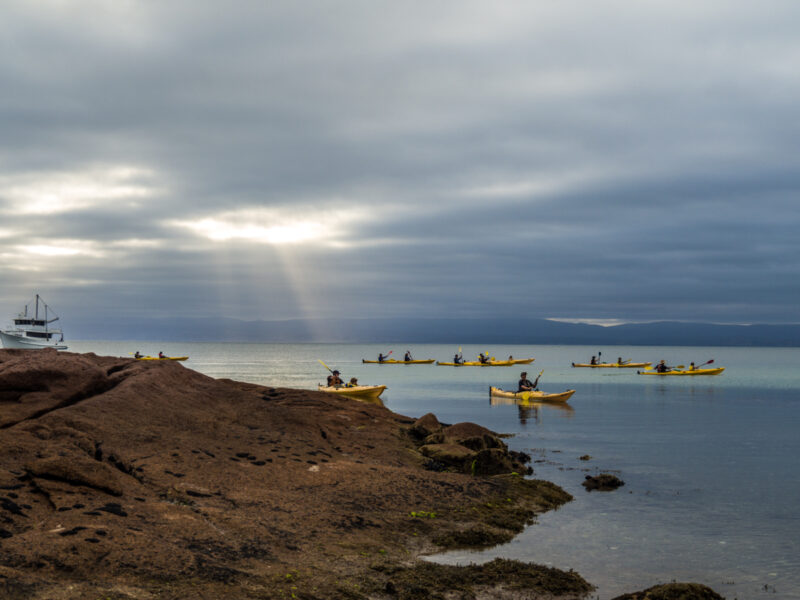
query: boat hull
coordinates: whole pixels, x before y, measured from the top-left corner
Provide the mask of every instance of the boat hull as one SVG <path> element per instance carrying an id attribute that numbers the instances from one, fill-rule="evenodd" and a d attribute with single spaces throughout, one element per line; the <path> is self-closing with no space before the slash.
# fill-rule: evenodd
<path id="1" fill-rule="evenodd" d="M 442 366 L 454 366 L 459 367 L 463 366 L 476 367 L 505 367 L 512 366 L 516 363 L 512 361 L 490 361 L 486 363 L 482 363 L 478 361 L 467 361 L 463 363 L 458 363 L 437 361 L 436 364 Z"/>
<path id="2" fill-rule="evenodd" d="M 726 369 L 723 367 L 717 367 L 719 368 L 687 370 L 675 370 L 664 372 L 658 372 L 654 370 L 641 371 L 637 371 L 638 374 L 645 375 L 668 376 L 687 376 L 710 375 L 719 375 Z"/>
<path id="3" fill-rule="evenodd" d="M 135 359 L 138 360 L 158 361 L 162 360 L 183 361 L 188 360 L 189 356 L 173 357 L 159 357 L 145 356 L 143 357 L 139 357 Z"/>
<path id="4" fill-rule="evenodd" d="M 64 350 L 69 347 L 61 343 L 43 340 L 37 340 L 0 331 L 0 340 L 4 348 L 15 349 L 39 349 L 52 348 L 58 350 Z"/>
<path id="5" fill-rule="evenodd" d="M 642 362 L 638 363 L 602 363 L 598 364 L 580 363 L 572 363 L 572 367 L 599 368 L 645 368 L 653 364 L 650 362 Z"/>
<path id="6" fill-rule="evenodd" d="M 356 398 L 373 399 L 378 399 L 387 386 L 383 385 L 375 386 L 355 386 L 351 387 L 341 386 L 326 386 L 319 383 L 318 388 L 319 391 Z"/>
<path id="7" fill-rule="evenodd" d="M 398 364 L 402 365 L 419 364 L 431 364 L 435 362 L 435 359 L 423 359 L 407 361 L 398 360 L 392 359 L 388 359 L 383 361 L 371 360 L 362 359 L 362 363 L 367 364 Z"/>
<path id="8" fill-rule="evenodd" d="M 490 393 L 492 396 L 534 402 L 565 402 L 569 400 L 575 392 L 575 390 L 567 390 L 561 393 L 554 393 L 550 394 L 535 390 L 531 391 L 515 392 L 506 391 L 495 387 L 490 387 Z"/>

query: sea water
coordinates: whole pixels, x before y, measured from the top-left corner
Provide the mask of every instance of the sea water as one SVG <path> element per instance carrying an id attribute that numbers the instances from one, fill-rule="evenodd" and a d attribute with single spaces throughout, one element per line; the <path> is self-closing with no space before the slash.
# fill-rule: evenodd
<path id="1" fill-rule="evenodd" d="M 379 365 L 360 362 L 391 350 L 397 359 L 409 348 L 415 357 L 451 361 L 457 347 L 449 345 L 299 344 L 258 344 L 74 342 L 70 351 L 126 356 L 135 351 L 191 356 L 183 365 L 211 376 L 274 386 L 314 389 L 328 374 L 326 367 L 341 370 L 343 378 L 357 377 L 361 384 L 387 384 L 382 400 L 389 409 L 415 418 L 432 411 L 444 423 L 472 421 L 499 432 L 514 434 L 508 441 L 511 448 L 531 454 L 536 477 L 557 483 L 576 498 L 558 510 L 546 513 L 510 543 L 484 551 L 455 551 L 433 558 L 441 563 L 460 564 L 484 562 L 498 556 L 576 570 L 597 587 L 594 596 L 605 599 L 655 584 L 673 581 L 701 581 L 728 598 L 800 598 L 800 349 L 754 348 L 528 346 L 462 346 L 467 359 L 486 351 L 498 359 L 536 357 L 534 364 L 509 367 L 459 368 L 430 365 Z M 727 367 L 720 376 L 662 377 L 636 375 L 636 369 L 589 369 L 570 366 L 598 354 L 609 363 L 618 358 L 688 365 L 690 361 Z M 489 385 L 513 389 L 523 369 L 533 378 L 541 371 L 540 389 L 547 392 L 577 390 L 567 406 L 491 401 Z M 581 483 L 587 474 L 614 473 L 626 484 L 613 492 L 586 492 Z"/>

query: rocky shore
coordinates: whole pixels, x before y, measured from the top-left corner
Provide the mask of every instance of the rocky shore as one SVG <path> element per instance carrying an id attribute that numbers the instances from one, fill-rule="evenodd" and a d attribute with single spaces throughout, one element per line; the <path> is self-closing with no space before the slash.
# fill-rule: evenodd
<path id="1" fill-rule="evenodd" d="M 0 598 L 121 599 L 528 598 L 587 598 L 594 588 L 577 573 L 503 560 L 472 567 L 453 567 L 423 562 L 419 556 L 450 548 L 490 546 L 511 539 L 540 513 L 570 501 L 570 495 L 551 483 L 527 478 L 529 457 L 510 451 L 499 436 L 476 424 L 441 425 L 432 414 L 413 420 L 382 407 L 312 391 L 273 388 L 210 378 L 172 362 L 141 362 L 130 359 L 48 351 L 0 350 Z M 713 598 L 711 589 L 695 586 L 690 597 L 680 592 L 635 597 Z"/>

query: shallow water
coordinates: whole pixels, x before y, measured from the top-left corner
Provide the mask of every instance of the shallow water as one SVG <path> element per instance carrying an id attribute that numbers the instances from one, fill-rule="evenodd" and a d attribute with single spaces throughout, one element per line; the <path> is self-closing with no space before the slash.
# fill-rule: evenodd
<path id="1" fill-rule="evenodd" d="M 73 342 L 70 351 L 126 356 L 137 349 L 152 354 L 191 355 L 184 365 L 209 375 L 276 386 L 313 388 L 328 375 L 319 360 L 364 384 L 388 384 L 383 400 L 391 410 L 414 417 L 433 411 L 443 422 L 475 421 L 496 431 L 514 433 L 509 446 L 532 454 L 536 477 L 556 482 L 575 496 L 575 501 L 538 518 L 538 522 L 510 543 L 484 552 L 452 552 L 435 559 L 447 563 L 481 562 L 498 556 L 575 569 L 596 586 L 601 600 L 661 582 L 693 580 L 706 583 L 728 598 L 800 598 L 800 477 L 797 470 L 800 453 L 800 349 L 737 348 L 526 346 L 463 346 L 465 358 L 487 350 L 499 358 L 536 356 L 534 364 L 507 368 L 458 368 L 429 365 L 363 365 L 360 360 L 392 349 L 399 358 L 409 346 L 310 344 L 253 344 Z M 727 371 L 716 377 L 644 377 L 631 370 L 572 369 L 571 362 L 585 362 L 600 350 L 609 362 L 620 356 L 638 361 L 666 360 L 670 364 L 712 360 Z M 539 387 L 545 391 L 577 390 L 567 407 L 489 402 L 488 386 L 513 387 L 522 369 L 534 376 L 544 369 Z M 625 481 L 625 486 L 611 493 L 587 493 L 580 484 L 587 473 L 613 472 Z M 452 359 L 454 346 L 420 345 L 410 347 L 416 358 Z"/>

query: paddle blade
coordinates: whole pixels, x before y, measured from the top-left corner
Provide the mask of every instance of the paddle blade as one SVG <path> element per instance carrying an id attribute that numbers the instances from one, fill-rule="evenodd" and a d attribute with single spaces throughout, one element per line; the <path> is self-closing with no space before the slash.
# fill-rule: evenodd
<path id="1" fill-rule="evenodd" d="M 710 364 L 714 363 L 714 359 L 712 359 L 710 360 L 703 364 Z"/>
<path id="2" fill-rule="evenodd" d="M 318 360 L 328 371 L 332 372 L 332 369 L 325 364 L 322 360 L 318 359 Z"/>

